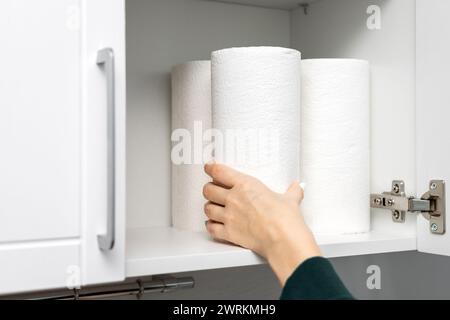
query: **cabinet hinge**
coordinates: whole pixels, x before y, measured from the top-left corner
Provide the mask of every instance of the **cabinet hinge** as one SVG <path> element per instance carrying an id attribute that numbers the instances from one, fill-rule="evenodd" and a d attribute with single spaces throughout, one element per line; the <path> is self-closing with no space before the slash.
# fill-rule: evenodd
<path id="1" fill-rule="evenodd" d="M 373 208 L 386 209 L 392 211 L 392 218 L 394 222 L 402 223 L 405 222 L 406 216 L 406 212 L 414 212 L 421 213 L 425 219 L 429 220 L 430 231 L 431 233 L 441 235 L 446 232 L 445 225 L 445 218 L 446 214 L 445 207 L 445 182 L 442 180 L 432 180 L 429 184 L 429 190 L 419 198 L 407 196 L 405 192 L 405 185 L 404 181 L 398 180 L 392 181 L 392 187 L 390 192 L 384 192 L 380 194 L 371 194 L 370 199 L 370 206 Z"/>

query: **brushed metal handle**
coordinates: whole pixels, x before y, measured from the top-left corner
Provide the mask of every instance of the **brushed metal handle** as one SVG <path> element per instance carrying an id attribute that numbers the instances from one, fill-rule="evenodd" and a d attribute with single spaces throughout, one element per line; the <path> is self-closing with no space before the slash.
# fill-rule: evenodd
<path id="1" fill-rule="evenodd" d="M 106 48 L 99 51 L 97 55 L 97 64 L 99 67 L 103 67 L 106 75 L 107 95 L 107 220 L 106 233 L 97 235 L 98 244 L 101 250 L 112 250 L 114 246 L 115 236 L 115 154 L 115 88 L 115 68 L 114 51 L 110 48 Z"/>

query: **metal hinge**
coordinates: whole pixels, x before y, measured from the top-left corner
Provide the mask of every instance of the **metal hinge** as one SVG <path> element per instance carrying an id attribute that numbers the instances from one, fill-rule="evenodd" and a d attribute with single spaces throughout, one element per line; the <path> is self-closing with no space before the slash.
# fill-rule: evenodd
<path id="1" fill-rule="evenodd" d="M 390 192 L 384 192 L 381 194 L 371 194 L 370 201 L 370 206 L 373 208 L 387 209 L 392 211 L 392 218 L 394 222 L 402 223 L 405 222 L 406 216 L 406 212 L 417 212 L 422 214 L 424 218 L 428 220 L 430 224 L 430 233 L 441 235 L 445 233 L 445 218 L 446 214 L 445 207 L 445 182 L 442 180 L 431 180 L 429 186 L 429 191 L 427 192 L 419 198 L 406 196 L 404 181 L 398 180 L 392 181 L 392 187 Z"/>

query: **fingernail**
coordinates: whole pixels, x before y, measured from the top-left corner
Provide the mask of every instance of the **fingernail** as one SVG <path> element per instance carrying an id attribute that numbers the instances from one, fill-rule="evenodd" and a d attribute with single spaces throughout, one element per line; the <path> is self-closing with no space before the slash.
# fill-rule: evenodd
<path id="1" fill-rule="evenodd" d="M 299 184 L 302 189 L 305 190 L 306 184 L 305 182 L 302 182 Z"/>
<path id="2" fill-rule="evenodd" d="M 216 163 L 215 160 L 210 160 L 205 164 L 209 166 L 216 164 L 214 163 Z"/>

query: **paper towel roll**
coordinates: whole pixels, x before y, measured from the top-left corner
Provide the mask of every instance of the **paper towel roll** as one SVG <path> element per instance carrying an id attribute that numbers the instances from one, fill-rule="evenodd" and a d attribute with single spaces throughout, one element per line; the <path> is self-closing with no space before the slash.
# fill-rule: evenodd
<path id="1" fill-rule="evenodd" d="M 313 59 L 302 61 L 301 155 L 301 180 L 306 183 L 305 198 L 302 204 L 302 209 L 308 224 L 316 234 L 346 234 L 367 232 L 370 228 L 370 212 L 369 205 L 370 181 L 369 153 L 370 143 L 370 76 L 369 65 L 367 61 L 347 59 Z"/>
<path id="2" fill-rule="evenodd" d="M 212 52 L 212 92 L 213 126 L 224 137 L 222 146 L 216 147 L 215 158 L 219 161 L 258 178 L 273 190 L 279 192 L 285 192 L 290 184 L 299 178 L 300 97 L 300 70 L 301 56 L 300 52 L 291 49 L 274 47 L 250 47 L 246 48 L 233 48 Z M 215 139 L 216 143 L 221 139 Z"/>
<path id="3" fill-rule="evenodd" d="M 205 219 L 203 211 L 205 201 L 202 195 L 203 186 L 210 180 L 203 170 L 203 131 L 211 129 L 211 61 L 193 61 L 174 67 L 172 71 L 172 139 L 174 146 L 182 141 L 176 133 L 177 128 L 181 134 L 188 133 L 190 137 L 187 142 L 193 147 L 188 150 L 183 150 L 184 159 L 188 160 L 178 164 L 180 161 L 173 158 L 179 155 L 173 153 L 179 149 L 172 149 L 172 216 L 173 226 L 177 228 L 194 231 L 205 231 L 204 223 Z"/>

